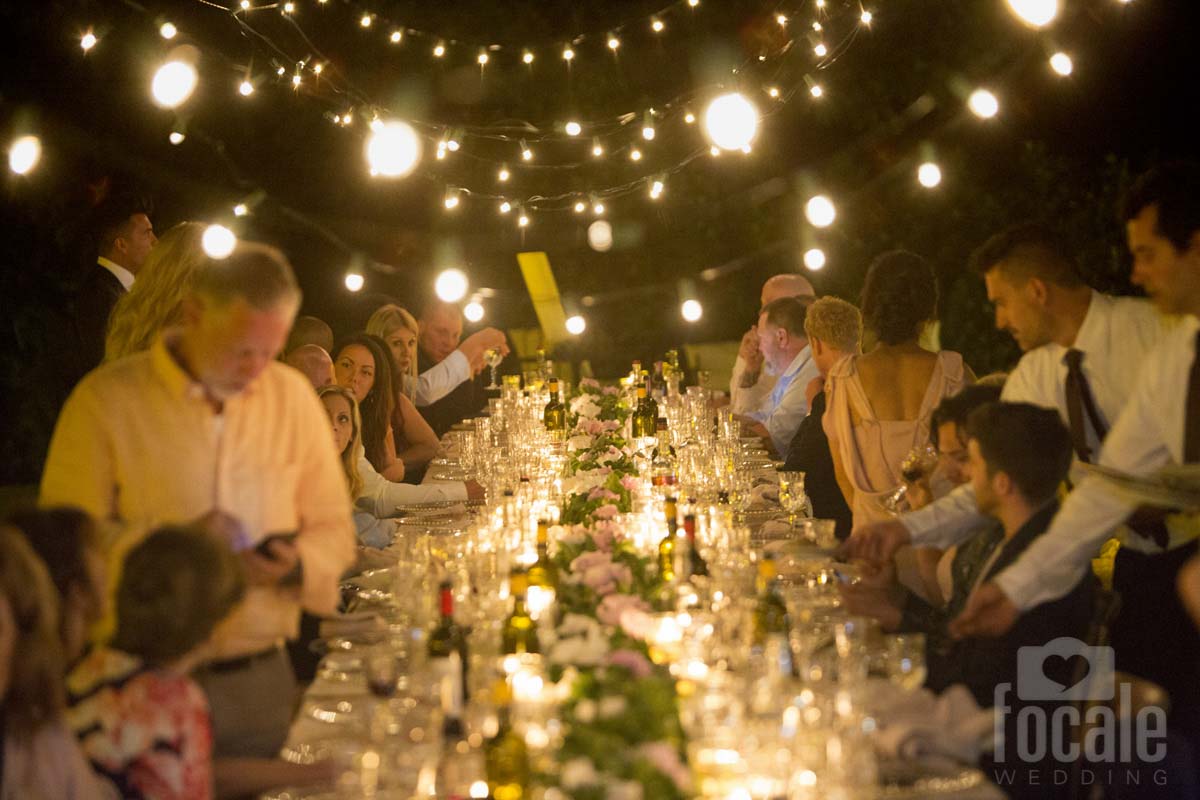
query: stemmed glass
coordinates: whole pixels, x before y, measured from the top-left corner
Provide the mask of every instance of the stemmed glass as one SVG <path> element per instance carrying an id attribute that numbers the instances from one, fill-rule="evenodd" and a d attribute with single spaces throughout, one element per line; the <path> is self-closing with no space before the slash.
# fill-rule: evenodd
<path id="1" fill-rule="evenodd" d="M 925 659 L 925 637 L 921 634 L 902 634 L 888 637 L 886 655 L 887 677 L 893 684 L 908 691 L 914 691 L 924 685 L 927 674 Z"/>
<path id="2" fill-rule="evenodd" d="M 485 388 L 489 390 L 498 390 L 501 388 L 497 381 L 497 371 L 503 359 L 503 355 L 498 348 L 490 348 L 484 353 L 485 363 L 490 367 L 491 380 L 490 384 Z"/>
<path id="3" fill-rule="evenodd" d="M 908 509 L 905 503 L 908 492 L 908 486 L 928 476 L 936 468 L 938 461 L 938 452 L 930 443 L 922 446 L 917 446 L 910 450 L 901 463 L 901 475 L 904 482 L 884 498 L 883 505 L 888 512 L 894 515 L 898 515 Z"/>
<path id="4" fill-rule="evenodd" d="M 808 499 L 804 489 L 805 483 L 805 473 L 801 471 L 779 471 L 778 475 L 779 483 L 779 504 L 789 513 L 789 526 L 794 525 L 797 514 L 807 514 L 808 508 Z"/>

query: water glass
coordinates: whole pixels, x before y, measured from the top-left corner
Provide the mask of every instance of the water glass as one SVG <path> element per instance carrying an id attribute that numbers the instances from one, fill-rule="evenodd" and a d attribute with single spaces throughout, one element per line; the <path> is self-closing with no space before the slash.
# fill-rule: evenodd
<path id="1" fill-rule="evenodd" d="M 808 518 L 800 521 L 804 539 L 820 548 L 827 549 L 837 548 L 838 542 L 836 536 L 836 521 L 829 519 L 816 519 Z"/>
<path id="2" fill-rule="evenodd" d="M 914 691 L 923 686 L 927 675 L 926 662 L 926 643 L 924 634 L 914 633 L 886 637 L 885 658 L 887 677 L 895 685 L 907 691 Z"/>

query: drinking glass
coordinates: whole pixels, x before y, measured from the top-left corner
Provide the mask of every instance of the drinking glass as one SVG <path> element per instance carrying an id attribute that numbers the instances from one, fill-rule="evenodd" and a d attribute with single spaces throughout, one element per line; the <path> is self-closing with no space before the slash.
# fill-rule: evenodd
<path id="1" fill-rule="evenodd" d="M 888 679 L 897 686 L 908 691 L 914 691 L 923 686 L 927 675 L 925 656 L 926 643 L 924 634 L 903 634 L 886 637 L 886 669 Z"/>
<path id="2" fill-rule="evenodd" d="M 503 356 L 498 348 L 490 348 L 484 353 L 485 363 L 490 367 L 491 383 L 485 388 L 491 390 L 498 390 L 501 388 L 497 381 L 497 370 L 503 360 Z"/>
<path id="3" fill-rule="evenodd" d="M 779 503 L 789 514 L 789 525 L 794 525 L 796 516 L 807 512 L 808 499 L 804 489 L 805 473 L 801 471 L 778 471 L 779 485 Z"/>
<path id="4" fill-rule="evenodd" d="M 936 468 L 938 461 L 938 452 L 930 443 L 912 448 L 901 462 L 901 475 L 904 482 L 883 499 L 883 506 L 888 512 L 894 515 L 898 515 L 908 509 L 906 502 L 909 485 L 926 477 Z"/>
<path id="5" fill-rule="evenodd" d="M 820 548 L 827 549 L 835 548 L 838 543 L 836 537 L 836 521 L 828 519 L 814 519 L 810 518 L 801 520 L 803 534 L 805 539 Z"/>

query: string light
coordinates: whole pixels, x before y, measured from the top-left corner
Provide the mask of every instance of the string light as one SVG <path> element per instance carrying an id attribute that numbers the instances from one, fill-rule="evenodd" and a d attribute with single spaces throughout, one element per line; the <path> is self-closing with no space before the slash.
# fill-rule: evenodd
<path id="1" fill-rule="evenodd" d="M 390 42 L 394 44 L 398 44 L 402 42 L 403 36 L 402 31 L 397 29 L 392 32 L 390 36 Z"/>
<path id="2" fill-rule="evenodd" d="M 615 36 L 610 35 L 606 43 L 609 49 L 615 52 L 620 46 L 620 40 Z"/>
<path id="3" fill-rule="evenodd" d="M 243 203 L 239 203 L 232 208 L 234 215 L 239 217 L 246 216 L 249 212 L 247 205 Z"/>
<path id="4" fill-rule="evenodd" d="M 816 32 L 822 32 L 823 28 L 820 22 L 814 21 L 812 24 L 812 29 Z"/>
<path id="5" fill-rule="evenodd" d="M 251 4 L 250 0 L 241 0 L 240 7 L 244 10 L 248 10 L 251 8 Z"/>
<path id="6" fill-rule="evenodd" d="M 940 168 L 936 163 L 930 162 L 924 162 L 918 168 L 917 175 L 919 184 L 928 189 L 936 188 L 942 181 L 942 172 Z"/>
<path id="7" fill-rule="evenodd" d="M 372 131 L 367 141 L 365 154 L 372 174 L 390 178 L 401 177 L 410 174 L 420 160 L 420 140 L 415 130 L 407 123 L 401 121 L 377 122 L 372 124 Z M 344 118 L 348 124 L 350 115 L 346 114 Z"/>
<path id="8" fill-rule="evenodd" d="M 279 66 L 276 71 L 276 74 L 281 77 L 283 76 L 285 72 L 285 68 L 283 66 Z"/>
<path id="9" fill-rule="evenodd" d="M 489 60 L 489 56 L 487 52 L 480 51 L 477 57 L 477 62 L 481 67 L 486 65 Z"/>
<path id="10" fill-rule="evenodd" d="M 195 89 L 198 79 L 197 72 L 191 64 L 180 60 L 171 60 L 159 67 L 152 79 L 151 92 L 156 104 L 166 108 L 174 108 L 185 102 Z"/>
<path id="11" fill-rule="evenodd" d="M 863 10 L 860 16 L 861 22 L 866 25 L 870 25 L 873 19 L 873 15 L 871 11 L 867 10 Z"/>
<path id="12" fill-rule="evenodd" d="M 438 143 L 435 154 L 435 158 L 438 160 L 443 160 L 446 155 L 446 144 L 444 140 Z"/>
<path id="13" fill-rule="evenodd" d="M 38 137 L 31 135 L 27 135 L 18 138 L 13 142 L 8 151 L 9 167 L 12 172 L 18 175 L 25 175 L 31 172 L 40 160 L 42 148 Z"/>
<path id="14" fill-rule="evenodd" d="M 1058 0 L 1007 0 L 1009 6 L 1013 13 L 1026 24 L 1035 28 L 1044 27 L 1054 20 L 1059 10 Z"/>
<path id="15" fill-rule="evenodd" d="M 613 243 L 613 231 L 611 223 L 609 221 L 601 219 L 593 222 L 588 226 L 587 233 L 589 246 L 596 252 L 606 252 L 612 249 Z"/>
<path id="16" fill-rule="evenodd" d="M 812 271 L 817 271 L 823 268 L 826 263 L 826 256 L 823 250 L 819 248 L 811 248 L 804 253 L 803 258 L 804 263 L 807 268 Z"/>
<path id="17" fill-rule="evenodd" d="M 573 207 L 575 213 L 583 213 L 587 207 L 586 203 L 581 200 L 576 201 Z"/>
<path id="18" fill-rule="evenodd" d="M 254 93 L 254 85 L 249 79 L 245 79 L 239 84 L 238 91 L 243 97 L 247 97 Z"/>
<path id="19" fill-rule="evenodd" d="M 1057 52 L 1051 56 L 1049 63 L 1052 69 L 1059 75 L 1065 77 L 1071 75 L 1073 71 L 1073 62 L 1069 55 L 1063 52 Z"/>
<path id="20" fill-rule="evenodd" d="M 293 14 L 295 10 L 295 6 L 294 2 L 289 2 L 284 3 L 282 10 L 284 14 Z"/>
<path id="21" fill-rule="evenodd" d="M 314 74 L 319 75 L 323 72 L 324 66 L 323 64 L 318 62 L 312 66 Z"/>
<path id="22" fill-rule="evenodd" d="M 564 60 L 569 62 L 573 60 L 575 56 L 574 50 L 568 47 L 563 50 L 562 57 Z"/>
<path id="23" fill-rule="evenodd" d="M 604 149 L 599 139 L 594 139 L 592 150 L 593 157 L 597 158 L 602 157 L 604 153 Z"/>
<path id="24" fill-rule="evenodd" d="M 362 274 L 355 272 L 348 272 L 344 278 L 344 284 L 347 289 L 352 292 L 358 292 L 365 286 L 365 279 Z"/>
<path id="25" fill-rule="evenodd" d="M 485 310 L 482 304 L 477 300 L 473 299 L 464 306 L 463 311 L 464 316 L 470 323 L 477 323 L 481 321 L 485 314 Z M 485 793 L 482 797 L 487 797 Z M 472 792 L 475 791 L 473 786 Z"/>
<path id="26" fill-rule="evenodd" d="M 574 336 L 581 335 L 586 329 L 586 320 L 580 315 L 576 314 L 569 317 L 565 320 L 565 328 L 568 333 Z"/>
<path id="27" fill-rule="evenodd" d="M 686 322 L 694 323 L 700 320 L 703 314 L 703 308 L 699 301 L 694 299 L 688 299 L 683 302 L 681 306 L 681 315 Z"/>
<path id="28" fill-rule="evenodd" d="M 688 5 L 693 8 L 697 7 L 699 4 L 700 0 L 688 0 Z"/>
<path id="29" fill-rule="evenodd" d="M 784 14 L 780 13 L 781 14 L 777 14 L 775 18 L 777 23 L 782 27 L 786 27 L 788 22 L 788 18 Z"/>
<path id="30" fill-rule="evenodd" d="M 530 218 L 523 210 L 519 215 L 517 219 L 517 223 L 519 227 L 524 228 L 528 226 L 530 222 Z"/>
<path id="31" fill-rule="evenodd" d="M 656 33 L 660 33 L 664 30 L 665 26 L 663 22 L 658 19 L 654 19 L 651 23 L 651 27 L 652 31 Z"/>
<path id="32" fill-rule="evenodd" d="M 780 91 L 777 87 L 773 86 L 769 87 L 767 93 L 771 98 L 776 99 L 780 97 Z"/>
<path id="33" fill-rule="evenodd" d="M 714 157 L 718 157 L 721 153 L 721 149 L 715 145 L 710 146 L 710 155 Z"/>
<path id="34" fill-rule="evenodd" d="M 814 48 L 814 52 L 816 56 L 823 58 L 828 54 L 828 49 L 824 43 L 818 43 Z"/>
<path id="35" fill-rule="evenodd" d="M 443 203 L 446 210 L 454 210 L 459 206 L 460 202 L 459 192 L 455 189 L 448 189 L 445 197 Z"/>
<path id="36" fill-rule="evenodd" d="M 645 141 L 652 141 L 655 137 L 656 131 L 652 124 L 648 122 L 642 127 L 642 136 Z"/>
<path id="37" fill-rule="evenodd" d="M 504 182 L 508 181 L 510 177 L 510 173 L 507 167 L 502 166 L 498 173 L 497 177 L 500 182 Z"/>
<path id="38" fill-rule="evenodd" d="M 456 303 L 466 295 L 469 285 L 467 277 L 460 269 L 448 269 L 441 272 L 437 277 L 435 283 L 435 292 L 439 299 L 448 303 Z"/>
<path id="39" fill-rule="evenodd" d="M 210 258 L 220 260 L 228 257 L 235 249 L 237 242 L 236 236 L 230 229 L 218 224 L 212 224 L 207 227 L 202 235 L 201 245 L 204 251 Z"/>
<path id="40" fill-rule="evenodd" d="M 823 96 L 823 90 L 822 86 L 818 84 L 815 84 L 810 87 L 810 93 L 812 97 L 818 99 Z"/>
<path id="41" fill-rule="evenodd" d="M 360 20 L 360 24 L 362 28 L 366 29 L 371 27 L 372 23 L 372 18 L 370 14 L 363 14 Z"/>
<path id="42" fill-rule="evenodd" d="M 160 26 L 159 31 L 161 37 L 166 40 L 171 40 L 177 35 L 178 31 L 177 27 L 173 23 L 166 21 Z"/>
<path id="43" fill-rule="evenodd" d="M 571 137 L 578 136 L 582 130 L 582 126 L 576 121 L 568 121 L 564 127 L 566 133 Z"/>
<path id="44" fill-rule="evenodd" d="M 293 87 L 298 89 L 302 82 L 302 76 L 298 70 L 292 77 L 292 83 Z"/>
<path id="45" fill-rule="evenodd" d="M 446 49 L 444 45 L 440 43 L 434 47 L 433 52 L 434 57 L 440 58 L 444 56 Z"/>
<path id="46" fill-rule="evenodd" d="M 451 137 L 446 142 L 446 148 L 451 152 L 456 152 L 460 149 L 460 145 L 459 141 L 455 138 Z"/>
<path id="47" fill-rule="evenodd" d="M 185 134 L 177 130 L 175 130 L 170 132 L 168 139 L 171 145 L 180 145 L 186 138 Z"/>
<path id="48" fill-rule="evenodd" d="M 81 49 L 86 53 L 90 51 L 98 42 L 98 39 L 94 33 L 89 30 L 81 37 L 80 44 Z"/>
<path id="49" fill-rule="evenodd" d="M 726 150 L 738 150 L 751 143 L 757 134 L 759 125 L 758 109 L 741 93 L 730 93 L 718 97 L 711 102 L 705 111 L 704 120 L 705 132 L 713 145 Z"/>
<path id="50" fill-rule="evenodd" d="M 636 148 L 631 148 L 629 157 L 632 161 L 636 162 L 641 160 L 642 154 L 640 150 Z"/>
<path id="51" fill-rule="evenodd" d="M 664 183 L 661 179 L 657 179 L 652 182 L 649 195 L 652 200 L 657 200 L 662 194 L 664 190 Z"/>
<path id="52" fill-rule="evenodd" d="M 522 56 L 522 60 L 524 64 L 529 65 L 534 61 L 534 55 L 531 51 L 525 50 Z"/>
<path id="53" fill-rule="evenodd" d="M 601 201 L 594 201 L 593 206 L 593 211 L 594 215 L 599 216 L 603 215 L 606 209 L 605 204 Z"/>
<path id="54" fill-rule="evenodd" d="M 977 89 L 970 96 L 968 100 L 968 105 L 971 111 L 977 116 L 982 119 L 989 119 L 994 117 L 998 114 L 999 108 L 999 102 L 996 96 L 988 90 L 984 89 Z"/>
<path id="55" fill-rule="evenodd" d="M 688 110 L 685 114 L 684 119 L 685 123 L 690 125 L 695 123 L 696 119 L 695 114 Z"/>
<path id="56" fill-rule="evenodd" d="M 815 195 L 807 201 L 805 209 L 806 217 L 811 224 L 819 228 L 824 228 L 830 226 L 836 218 L 836 209 L 830 198 L 824 195 Z"/>
<path id="57" fill-rule="evenodd" d="M 528 161 L 532 160 L 533 156 L 533 153 L 523 139 L 520 144 L 521 148 L 521 156 L 523 160 Z"/>
<path id="58" fill-rule="evenodd" d="M 499 210 L 501 214 L 505 214 L 509 213 L 512 209 L 512 204 L 506 200 L 501 202 L 499 206 Z"/>

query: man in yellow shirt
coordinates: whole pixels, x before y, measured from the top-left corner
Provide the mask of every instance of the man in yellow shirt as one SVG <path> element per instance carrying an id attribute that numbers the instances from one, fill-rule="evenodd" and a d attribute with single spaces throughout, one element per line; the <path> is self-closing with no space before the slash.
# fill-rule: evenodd
<path id="1" fill-rule="evenodd" d="M 113 527 L 108 545 L 114 566 L 132 545 L 157 525 L 215 515 L 235 517 L 240 536 L 230 537 L 241 557 L 249 585 L 245 600 L 218 628 L 211 643 L 212 660 L 196 674 L 208 694 L 213 716 L 215 756 L 275 756 L 287 733 L 295 695 L 295 682 L 281 643 L 296 635 L 301 607 L 319 615 L 336 610 L 339 578 L 355 557 L 350 500 L 324 412 L 305 377 L 276 360 L 301 301 L 289 263 L 276 249 L 243 242 L 229 258 L 205 264 L 183 306 L 183 326 L 165 333 L 150 350 L 102 366 L 83 378 L 63 408 L 52 440 L 41 485 L 42 505 L 77 505 Z"/>

